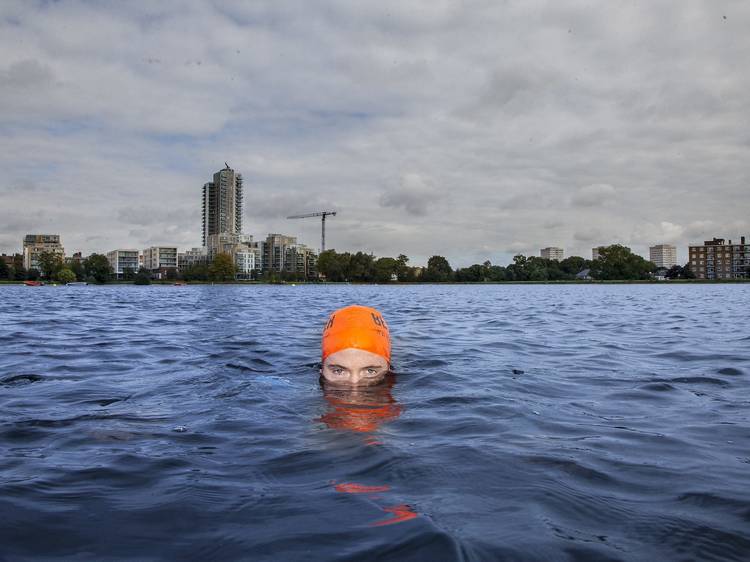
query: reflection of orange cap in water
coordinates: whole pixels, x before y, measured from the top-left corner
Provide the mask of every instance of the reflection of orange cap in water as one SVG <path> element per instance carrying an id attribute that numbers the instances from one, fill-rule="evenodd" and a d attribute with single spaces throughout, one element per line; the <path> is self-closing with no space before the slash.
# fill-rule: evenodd
<path id="1" fill-rule="evenodd" d="M 364 433 L 370 433 L 376 431 L 382 423 L 398 418 L 401 413 L 402 409 L 389 395 L 390 401 L 386 403 L 374 403 L 363 402 L 359 403 L 327 396 L 325 397 L 331 407 L 319 420 L 326 424 L 329 428 Z"/>
<path id="2" fill-rule="evenodd" d="M 383 357 L 390 363 L 391 351 L 389 329 L 382 316 L 376 309 L 357 305 L 353 305 L 338 310 L 331 314 L 323 332 L 322 343 L 322 360 L 324 361 L 329 355 L 348 348 L 360 349 L 374 353 Z"/>

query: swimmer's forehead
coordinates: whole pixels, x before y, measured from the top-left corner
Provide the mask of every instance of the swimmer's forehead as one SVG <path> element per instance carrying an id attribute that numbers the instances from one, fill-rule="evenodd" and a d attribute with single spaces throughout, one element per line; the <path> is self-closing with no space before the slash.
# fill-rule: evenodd
<path id="1" fill-rule="evenodd" d="M 352 346 L 340 349 L 327 356 L 326 361 L 330 364 L 338 363 L 339 364 L 356 362 L 359 363 L 381 364 L 385 358 L 381 355 L 362 348 Z"/>

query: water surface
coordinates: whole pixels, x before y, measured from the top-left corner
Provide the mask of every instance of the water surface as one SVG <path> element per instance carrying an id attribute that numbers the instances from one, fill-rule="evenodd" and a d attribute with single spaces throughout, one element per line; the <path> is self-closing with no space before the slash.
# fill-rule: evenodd
<path id="1" fill-rule="evenodd" d="M 285 286 L 208 286 L 0 287 L 0 557 L 11 560 L 62 557 L 84 560 L 239 559 L 268 560 L 750 560 L 750 331 L 747 327 L 750 285 Z M 382 387 L 354 393 L 321 388 L 316 372 L 320 331 L 329 311 L 354 302 L 380 308 L 391 326 L 396 374 Z"/>

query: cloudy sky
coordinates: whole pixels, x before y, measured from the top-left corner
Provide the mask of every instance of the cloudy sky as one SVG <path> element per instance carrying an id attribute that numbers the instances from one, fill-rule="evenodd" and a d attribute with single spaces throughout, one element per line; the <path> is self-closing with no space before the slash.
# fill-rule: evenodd
<path id="1" fill-rule="evenodd" d="M 385 1 L 107 2 L 4 0 L 0 4 L 0 252 L 18 252 L 25 233 L 61 233 L 67 254 L 171 243 L 182 248 L 201 245 L 200 188 L 226 162 L 245 176 L 245 231 L 258 237 L 274 231 L 294 235 L 315 248 L 319 246 L 319 221 L 285 219 L 285 215 L 333 208 L 340 213 L 328 223 L 328 247 L 387 255 L 408 254 L 416 265 L 439 253 L 458 266 L 486 260 L 505 265 L 515 253 L 535 254 L 549 244 L 589 258 L 591 246 L 619 242 L 647 256 L 648 244 L 675 243 L 684 262 L 687 243 L 714 236 L 736 239 L 750 233 L 750 1 L 539 1 Z"/>

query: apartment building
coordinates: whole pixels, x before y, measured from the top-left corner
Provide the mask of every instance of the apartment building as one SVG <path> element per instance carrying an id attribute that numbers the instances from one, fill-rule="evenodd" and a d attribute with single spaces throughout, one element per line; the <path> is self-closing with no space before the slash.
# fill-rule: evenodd
<path id="1" fill-rule="evenodd" d="M 109 252 L 106 255 L 114 274 L 117 279 L 121 279 L 126 278 L 128 269 L 132 275 L 139 270 L 139 251 L 136 249 L 117 249 Z"/>
<path id="2" fill-rule="evenodd" d="M 731 239 L 727 242 L 722 238 L 715 238 L 700 245 L 689 245 L 689 266 L 698 279 L 728 279 L 747 278 L 750 274 L 750 245 L 746 244 L 745 236 L 742 236 L 739 244 L 732 244 Z"/>
<path id="3" fill-rule="evenodd" d="M 540 254 L 542 258 L 551 260 L 563 261 L 564 252 L 563 248 L 555 247 L 548 247 L 540 250 Z"/>
<path id="4" fill-rule="evenodd" d="M 51 253 L 59 255 L 64 260 L 64 249 L 60 241 L 60 236 L 56 234 L 27 234 L 23 240 L 23 265 L 25 269 L 40 269 L 39 260 L 39 256 L 43 253 Z"/>
<path id="5" fill-rule="evenodd" d="M 661 244 L 649 247 L 649 260 L 657 266 L 657 268 L 663 268 L 668 269 L 677 264 L 677 251 L 675 246 L 667 244 Z"/>
<path id="6" fill-rule="evenodd" d="M 143 250 L 142 255 L 143 267 L 151 271 L 152 276 L 157 279 L 162 279 L 166 277 L 168 270 L 177 270 L 178 260 L 178 251 L 176 247 L 163 247 L 155 246 Z"/>
<path id="7" fill-rule="evenodd" d="M 207 252 L 205 247 L 194 247 L 189 250 L 187 250 L 178 254 L 178 267 L 182 269 L 198 265 L 207 264 Z"/>
<path id="8" fill-rule="evenodd" d="M 243 185 L 242 175 L 234 171 L 227 165 L 224 169 L 220 170 L 213 175 L 213 181 L 203 185 L 202 210 L 203 236 L 203 244 L 207 249 L 208 256 L 211 260 L 217 252 L 217 248 L 210 245 L 210 236 L 215 235 L 240 235 L 242 231 Z"/>

